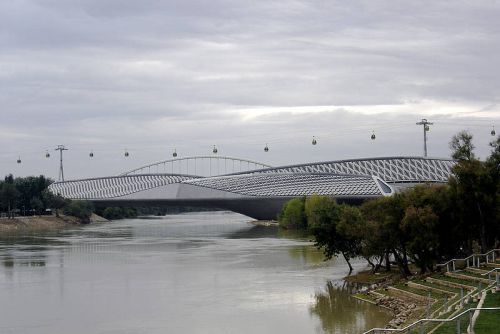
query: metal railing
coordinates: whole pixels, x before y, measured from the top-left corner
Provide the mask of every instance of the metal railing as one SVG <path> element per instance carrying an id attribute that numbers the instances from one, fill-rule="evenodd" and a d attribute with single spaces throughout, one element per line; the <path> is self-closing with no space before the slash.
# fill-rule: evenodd
<path id="1" fill-rule="evenodd" d="M 492 279 L 491 277 L 493 272 L 495 272 L 495 276 L 496 288 L 499 289 L 500 287 L 500 278 L 499 274 L 500 268 L 495 268 L 483 274 L 481 274 L 481 276 L 485 276 L 487 275 L 489 280 L 493 280 Z"/>
<path id="2" fill-rule="evenodd" d="M 486 308 L 470 308 L 451 318 L 447 319 L 426 319 L 428 318 L 421 319 L 403 328 L 399 329 L 394 329 L 374 328 L 370 330 L 363 333 L 364 334 L 374 334 L 397 333 L 403 333 L 407 334 L 414 333 L 425 334 L 425 325 L 429 323 L 451 323 L 456 322 L 456 334 L 462 334 L 461 329 L 462 325 L 461 323 L 462 317 L 468 314 L 469 316 L 469 324 L 471 324 L 473 315 L 475 311 L 500 311 L 500 307 L 488 307 Z"/>
<path id="3" fill-rule="evenodd" d="M 466 268 L 471 266 L 471 261 L 473 267 L 479 267 L 481 263 L 481 259 L 484 259 L 486 264 L 495 262 L 496 258 L 496 253 L 500 251 L 500 249 L 493 249 L 485 253 L 476 253 L 464 258 L 452 259 L 442 264 L 438 264 L 437 267 L 446 268 L 446 271 L 450 272 L 451 271 L 456 271 L 457 262 L 461 262 L 464 263 Z"/>

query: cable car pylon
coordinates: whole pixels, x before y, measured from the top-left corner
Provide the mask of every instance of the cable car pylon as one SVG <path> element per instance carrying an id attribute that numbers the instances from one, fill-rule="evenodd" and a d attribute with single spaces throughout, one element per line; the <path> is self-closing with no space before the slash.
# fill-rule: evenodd
<path id="1" fill-rule="evenodd" d="M 64 145 L 58 145 L 55 151 L 59 151 L 60 153 L 60 162 L 59 175 L 59 179 L 57 179 L 61 182 L 64 182 L 64 178 L 63 161 L 63 151 L 68 150 Z"/>

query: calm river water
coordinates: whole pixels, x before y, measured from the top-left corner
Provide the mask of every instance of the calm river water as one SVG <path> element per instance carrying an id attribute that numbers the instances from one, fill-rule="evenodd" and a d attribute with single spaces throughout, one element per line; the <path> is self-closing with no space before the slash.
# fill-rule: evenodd
<path id="1" fill-rule="evenodd" d="M 47 333 L 98 334 L 184 333 L 189 334 L 204 333 L 285 333 L 289 334 L 328 333 L 359 333 L 368 328 L 385 324 L 390 318 L 389 314 L 374 306 L 357 301 L 349 296 L 350 289 L 343 284 L 342 278 L 346 273 L 345 264 L 340 261 L 323 262 L 321 254 L 306 240 L 284 235 L 274 227 L 255 226 L 248 223 L 249 218 L 229 212 L 210 212 L 173 215 L 157 218 L 124 220 L 86 226 L 40 235 L 25 235 L 0 239 L 0 333 Z M 359 269 L 365 265 L 362 261 L 356 264 Z"/>

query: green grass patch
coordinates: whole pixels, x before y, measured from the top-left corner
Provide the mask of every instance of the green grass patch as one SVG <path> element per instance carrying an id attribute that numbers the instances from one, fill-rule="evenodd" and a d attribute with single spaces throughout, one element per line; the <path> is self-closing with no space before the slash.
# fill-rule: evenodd
<path id="1" fill-rule="evenodd" d="M 473 287 L 477 287 L 477 283 L 469 281 L 454 277 L 451 277 L 443 275 L 436 275 L 431 277 L 433 278 L 454 283 L 456 283 Z"/>
<path id="2" fill-rule="evenodd" d="M 435 288 L 452 293 L 458 294 L 460 293 L 460 289 L 442 285 L 440 285 L 428 282 L 424 280 L 415 280 L 414 282 L 418 284 L 430 287 Z"/>
<path id="3" fill-rule="evenodd" d="M 468 276 L 475 278 L 488 279 L 488 275 L 482 276 L 481 273 L 469 271 L 461 271 L 456 273 Z M 485 272 L 486 274 L 486 271 Z"/>
<path id="4" fill-rule="evenodd" d="M 436 334 L 456 334 L 457 326 L 457 320 L 449 322 L 448 322 L 441 325 L 432 333 Z M 465 333 L 469 324 L 469 320 L 470 318 L 468 314 L 466 314 L 460 318 L 460 333 Z M 477 305 L 477 303 L 470 303 L 466 305 L 465 305 L 463 309 L 458 312 L 461 313 L 470 308 L 475 308 Z"/>
<path id="5" fill-rule="evenodd" d="M 473 276 L 481 278 L 487 278 L 487 274 L 486 276 L 482 276 L 481 274 L 489 272 L 486 270 L 482 270 L 481 272 L 474 270 L 462 270 L 464 271 L 460 271 L 457 273 L 462 273 Z"/>
<path id="6" fill-rule="evenodd" d="M 500 319 L 500 310 L 496 311 L 486 311 L 481 311 L 481 312 L 476 322 L 474 330 L 476 334 L 483 334 L 496 333 L 499 331 Z M 482 307 L 500 307 L 500 293 L 489 293 L 488 294 Z"/>
<path id="7" fill-rule="evenodd" d="M 395 284 L 394 287 L 399 289 L 413 293 L 421 296 L 428 297 L 429 297 L 429 290 L 416 288 L 417 287 L 411 287 L 406 285 L 402 283 L 398 283 L 400 284 Z M 445 294 L 440 292 L 430 290 L 430 298 L 437 299 L 443 299 L 445 298 Z"/>

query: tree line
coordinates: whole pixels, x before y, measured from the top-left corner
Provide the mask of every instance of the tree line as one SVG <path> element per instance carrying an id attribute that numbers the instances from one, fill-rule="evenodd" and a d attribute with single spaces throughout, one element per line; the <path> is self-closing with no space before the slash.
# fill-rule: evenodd
<path id="1" fill-rule="evenodd" d="M 90 217 L 94 209 L 91 203 L 86 201 L 74 201 L 63 198 L 61 195 L 52 193 L 48 188 L 54 181 L 42 175 L 40 176 L 17 177 L 15 178 L 10 174 L 0 181 L 0 212 L 5 213 L 10 219 L 17 215 L 39 215 L 54 210 L 58 217 L 60 211 L 67 215 L 79 218 L 82 223 L 86 223 L 90 222 Z"/>
<path id="2" fill-rule="evenodd" d="M 34 176 L 19 178 L 21 177 L 15 178 L 10 174 L 0 181 L 0 211 L 5 212 L 10 216 L 16 213 L 24 215 L 25 214 L 41 214 L 47 209 L 54 207 L 62 207 L 62 203 L 55 203 L 55 197 L 47 188 L 53 181 L 43 176 Z"/>
<path id="3" fill-rule="evenodd" d="M 421 273 L 436 270 L 436 264 L 453 257 L 468 255 L 474 251 L 485 251 L 498 246 L 500 237 L 500 137 L 491 143 L 491 154 L 483 161 L 479 160 L 474 153 L 473 137 L 470 133 L 463 131 L 453 137 L 450 143 L 452 157 L 457 161 L 452 170 L 452 175 L 446 184 L 422 184 L 389 197 L 382 197 L 367 201 L 360 206 L 352 206 L 337 203 L 332 197 L 314 195 L 307 198 L 293 199 L 286 203 L 278 219 L 281 226 L 288 228 L 308 229 L 314 237 L 317 246 L 323 249 L 327 259 L 342 254 L 352 271 L 350 260 L 354 257 L 364 257 L 374 272 L 384 269 L 390 270 L 391 263 L 395 263 L 404 277 L 411 275 L 410 264 L 416 265 Z"/>
<path id="4" fill-rule="evenodd" d="M 133 218 L 137 216 L 137 212 L 136 208 L 118 207 L 95 208 L 90 202 L 83 200 L 71 200 L 63 198 L 61 195 L 52 193 L 47 187 L 55 181 L 42 175 L 40 176 L 16 177 L 10 174 L 0 181 L 0 213 L 3 213 L 10 218 L 21 215 L 40 215 L 54 210 L 58 217 L 60 211 L 69 216 L 73 216 L 79 218 L 82 223 L 88 223 L 93 212 L 95 212 L 105 218 L 113 220 L 127 218 Z"/>

